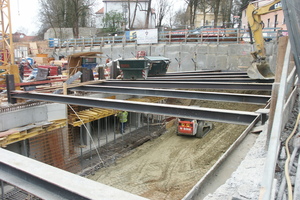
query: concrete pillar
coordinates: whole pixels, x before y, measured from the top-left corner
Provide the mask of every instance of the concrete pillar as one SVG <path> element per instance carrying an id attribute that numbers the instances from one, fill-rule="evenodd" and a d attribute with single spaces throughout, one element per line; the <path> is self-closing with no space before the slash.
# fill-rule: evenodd
<path id="1" fill-rule="evenodd" d="M 69 147 L 70 147 L 69 144 L 70 144 L 69 141 L 68 126 L 68 125 L 62 129 L 62 140 L 64 141 L 62 141 L 64 148 L 64 154 L 65 158 L 69 158 L 70 157 L 69 152 L 70 154 Z"/>
<path id="2" fill-rule="evenodd" d="M 90 135 L 92 130 L 91 129 L 91 123 L 89 122 L 85 124 L 87 129 L 88 130 L 83 131 L 85 132 L 85 137 L 86 143 L 84 143 L 88 146 L 92 145 L 91 144 L 91 137 L 90 139 L 91 135 Z"/>
<path id="3" fill-rule="evenodd" d="M 131 113 L 131 119 L 132 121 L 131 122 L 132 126 L 137 128 L 142 126 L 141 121 L 141 113 Z"/>

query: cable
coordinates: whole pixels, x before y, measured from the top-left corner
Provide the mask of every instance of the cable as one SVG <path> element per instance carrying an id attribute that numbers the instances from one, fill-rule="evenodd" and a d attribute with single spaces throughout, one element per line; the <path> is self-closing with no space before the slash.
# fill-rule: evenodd
<path id="1" fill-rule="evenodd" d="M 72 107 L 72 106 L 68 104 L 68 105 L 70 108 L 79 119 L 85 128 L 94 146 L 100 161 L 104 166 L 104 162 L 101 157 L 97 148 L 96 147 L 95 143 L 88 129 L 81 118 L 80 117 L 77 113 Z"/>
<path id="2" fill-rule="evenodd" d="M 297 118 L 296 123 L 292 132 L 287 139 L 285 143 L 285 147 L 287 154 L 287 158 L 285 164 L 285 175 L 288 188 L 288 200 L 292 200 L 293 198 L 292 187 L 290 178 L 289 173 L 289 168 L 290 154 L 288 146 L 288 144 L 290 140 L 293 136 L 295 133 L 299 122 L 300 116 L 300 114 L 299 113 Z"/>

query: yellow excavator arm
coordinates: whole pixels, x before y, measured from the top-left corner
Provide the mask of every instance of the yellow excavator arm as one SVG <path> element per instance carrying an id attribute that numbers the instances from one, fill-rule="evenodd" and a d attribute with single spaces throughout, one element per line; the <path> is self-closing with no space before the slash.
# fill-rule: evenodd
<path id="1" fill-rule="evenodd" d="M 266 53 L 264 44 L 264 40 L 262 31 L 263 27 L 263 23 L 261 20 L 261 15 L 276 11 L 282 9 L 281 2 L 281 0 L 275 0 L 275 1 L 269 4 L 265 5 L 261 7 L 257 7 L 254 3 L 249 3 L 249 4 L 246 10 L 246 14 L 249 25 L 255 42 L 255 51 L 250 54 L 253 56 L 254 60 L 251 67 L 249 67 L 247 72 L 249 77 L 255 79 L 273 79 L 274 75 L 266 61 Z"/>

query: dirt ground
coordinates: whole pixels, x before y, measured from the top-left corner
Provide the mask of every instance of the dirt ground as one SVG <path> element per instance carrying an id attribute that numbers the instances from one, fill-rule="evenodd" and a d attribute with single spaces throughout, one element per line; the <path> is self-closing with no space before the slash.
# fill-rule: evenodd
<path id="1" fill-rule="evenodd" d="M 159 137 L 144 144 L 135 149 L 128 155 L 117 160 L 115 165 L 96 171 L 94 175 L 90 175 L 88 178 L 114 187 L 141 196 L 151 199 L 162 199 L 171 200 L 182 199 L 185 195 L 201 178 L 227 149 L 240 135 L 245 130 L 246 126 L 218 123 L 214 122 L 214 129 L 207 134 L 204 138 L 200 139 L 194 137 L 176 136 L 176 126 L 172 127 Z M 180 102 L 184 104 L 199 105 L 206 107 L 210 107 L 226 109 L 231 109 L 247 111 L 254 111 L 261 107 L 257 105 L 226 103 L 217 104 L 213 102 L 199 101 Z M 167 103 L 178 103 L 178 100 L 174 100 Z"/>

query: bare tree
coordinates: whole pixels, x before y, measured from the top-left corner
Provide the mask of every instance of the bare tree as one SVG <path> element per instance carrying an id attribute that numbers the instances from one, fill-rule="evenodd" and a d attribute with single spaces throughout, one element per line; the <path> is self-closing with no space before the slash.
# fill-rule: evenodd
<path id="1" fill-rule="evenodd" d="M 52 0 L 54 1 L 46 0 L 40 0 L 40 6 L 43 8 L 40 13 L 41 19 L 40 19 L 43 23 L 44 24 L 48 24 L 48 28 L 49 27 L 53 28 L 55 34 L 55 37 L 59 37 L 55 29 L 54 28 L 60 28 L 64 26 L 63 22 L 65 21 L 64 16 L 63 5 L 64 7 L 64 2 L 59 0 Z"/>
<path id="2" fill-rule="evenodd" d="M 151 12 L 151 6 L 152 0 L 148 0 L 148 5 L 146 19 L 145 28 L 148 28 L 149 26 L 149 20 Z"/>
<path id="3" fill-rule="evenodd" d="M 198 7 L 203 14 L 203 25 L 207 24 L 206 23 L 206 14 L 209 12 L 211 12 L 212 6 L 211 0 L 199 0 L 198 5 Z"/>
<path id="4" fill-rule="evenodd" d="M 188 18 L 188 17 L 185 10 L 183 9 L 176 11 L 173 18 L 174 19 L 174 23 L 173 24 L 177 26 L 182 26 L 187 24 Z"/>
<path id="5" fill-rule="evenodd" d="M 130 2 L 132 1 L 128 0 L 127 2 L 128 14 L 128 27 L 130 30 L 131 26 L 131 3 Z"/>
<path id="6" fill-rule="evenodd" d="M 198 6 L 199 0 L 186 0 L 184 1 L 188 4 L 190 19 L 190 24 L 193 28 L 194 26 L 194 25 L 196 17 L 196 13 Z"/>
<path id="7" fill-rule="evenodd" d="M 130 24 L 130 29 L 132 29 L 135 21 L 137 9 L 138 7 L 138 0 L 136 0 L 135 7 L 133 15 L 133 19 L 131 25 Z"/>
<path id="8" fill-rule="evenodd" d="M 42 23 L 49 24 L 49 27 L 56 28 L 72 28 L 74 37 L 79 37 L 79 26 L 84 27 L 88 26 L 88 22 L 90 15 L 90 11 L 95 0 L 39 0 L 41 9 L 40 13 L 41 19 L 40 19 Z"/>
<path id="9" fill-rule="evenodd" d="M 214 14 L 214 27 L 216 27 L 218 23 L 218 19 L 220 6 L 221 0 L 214 0 L 212 6 L 213 4 Z"/>
<path id="10" fill-rule="evenodd" d="M 171 5 L 169 1 L 165 0 L 159 0 L 157 1 L 156 10 L 157 22 L 157 26 L 160 27 L 162 26 L 162 22 L 166 15 L 167 14 L 171 12 Z"/>
<path id="11" fill-rule="evenodd" d="M 230 27 L 232 8 L 233 0 L 222 0 L 221 3 L 221 7 L 222 21 L 223 25 L 227 26 L 225 27 Z"/>

